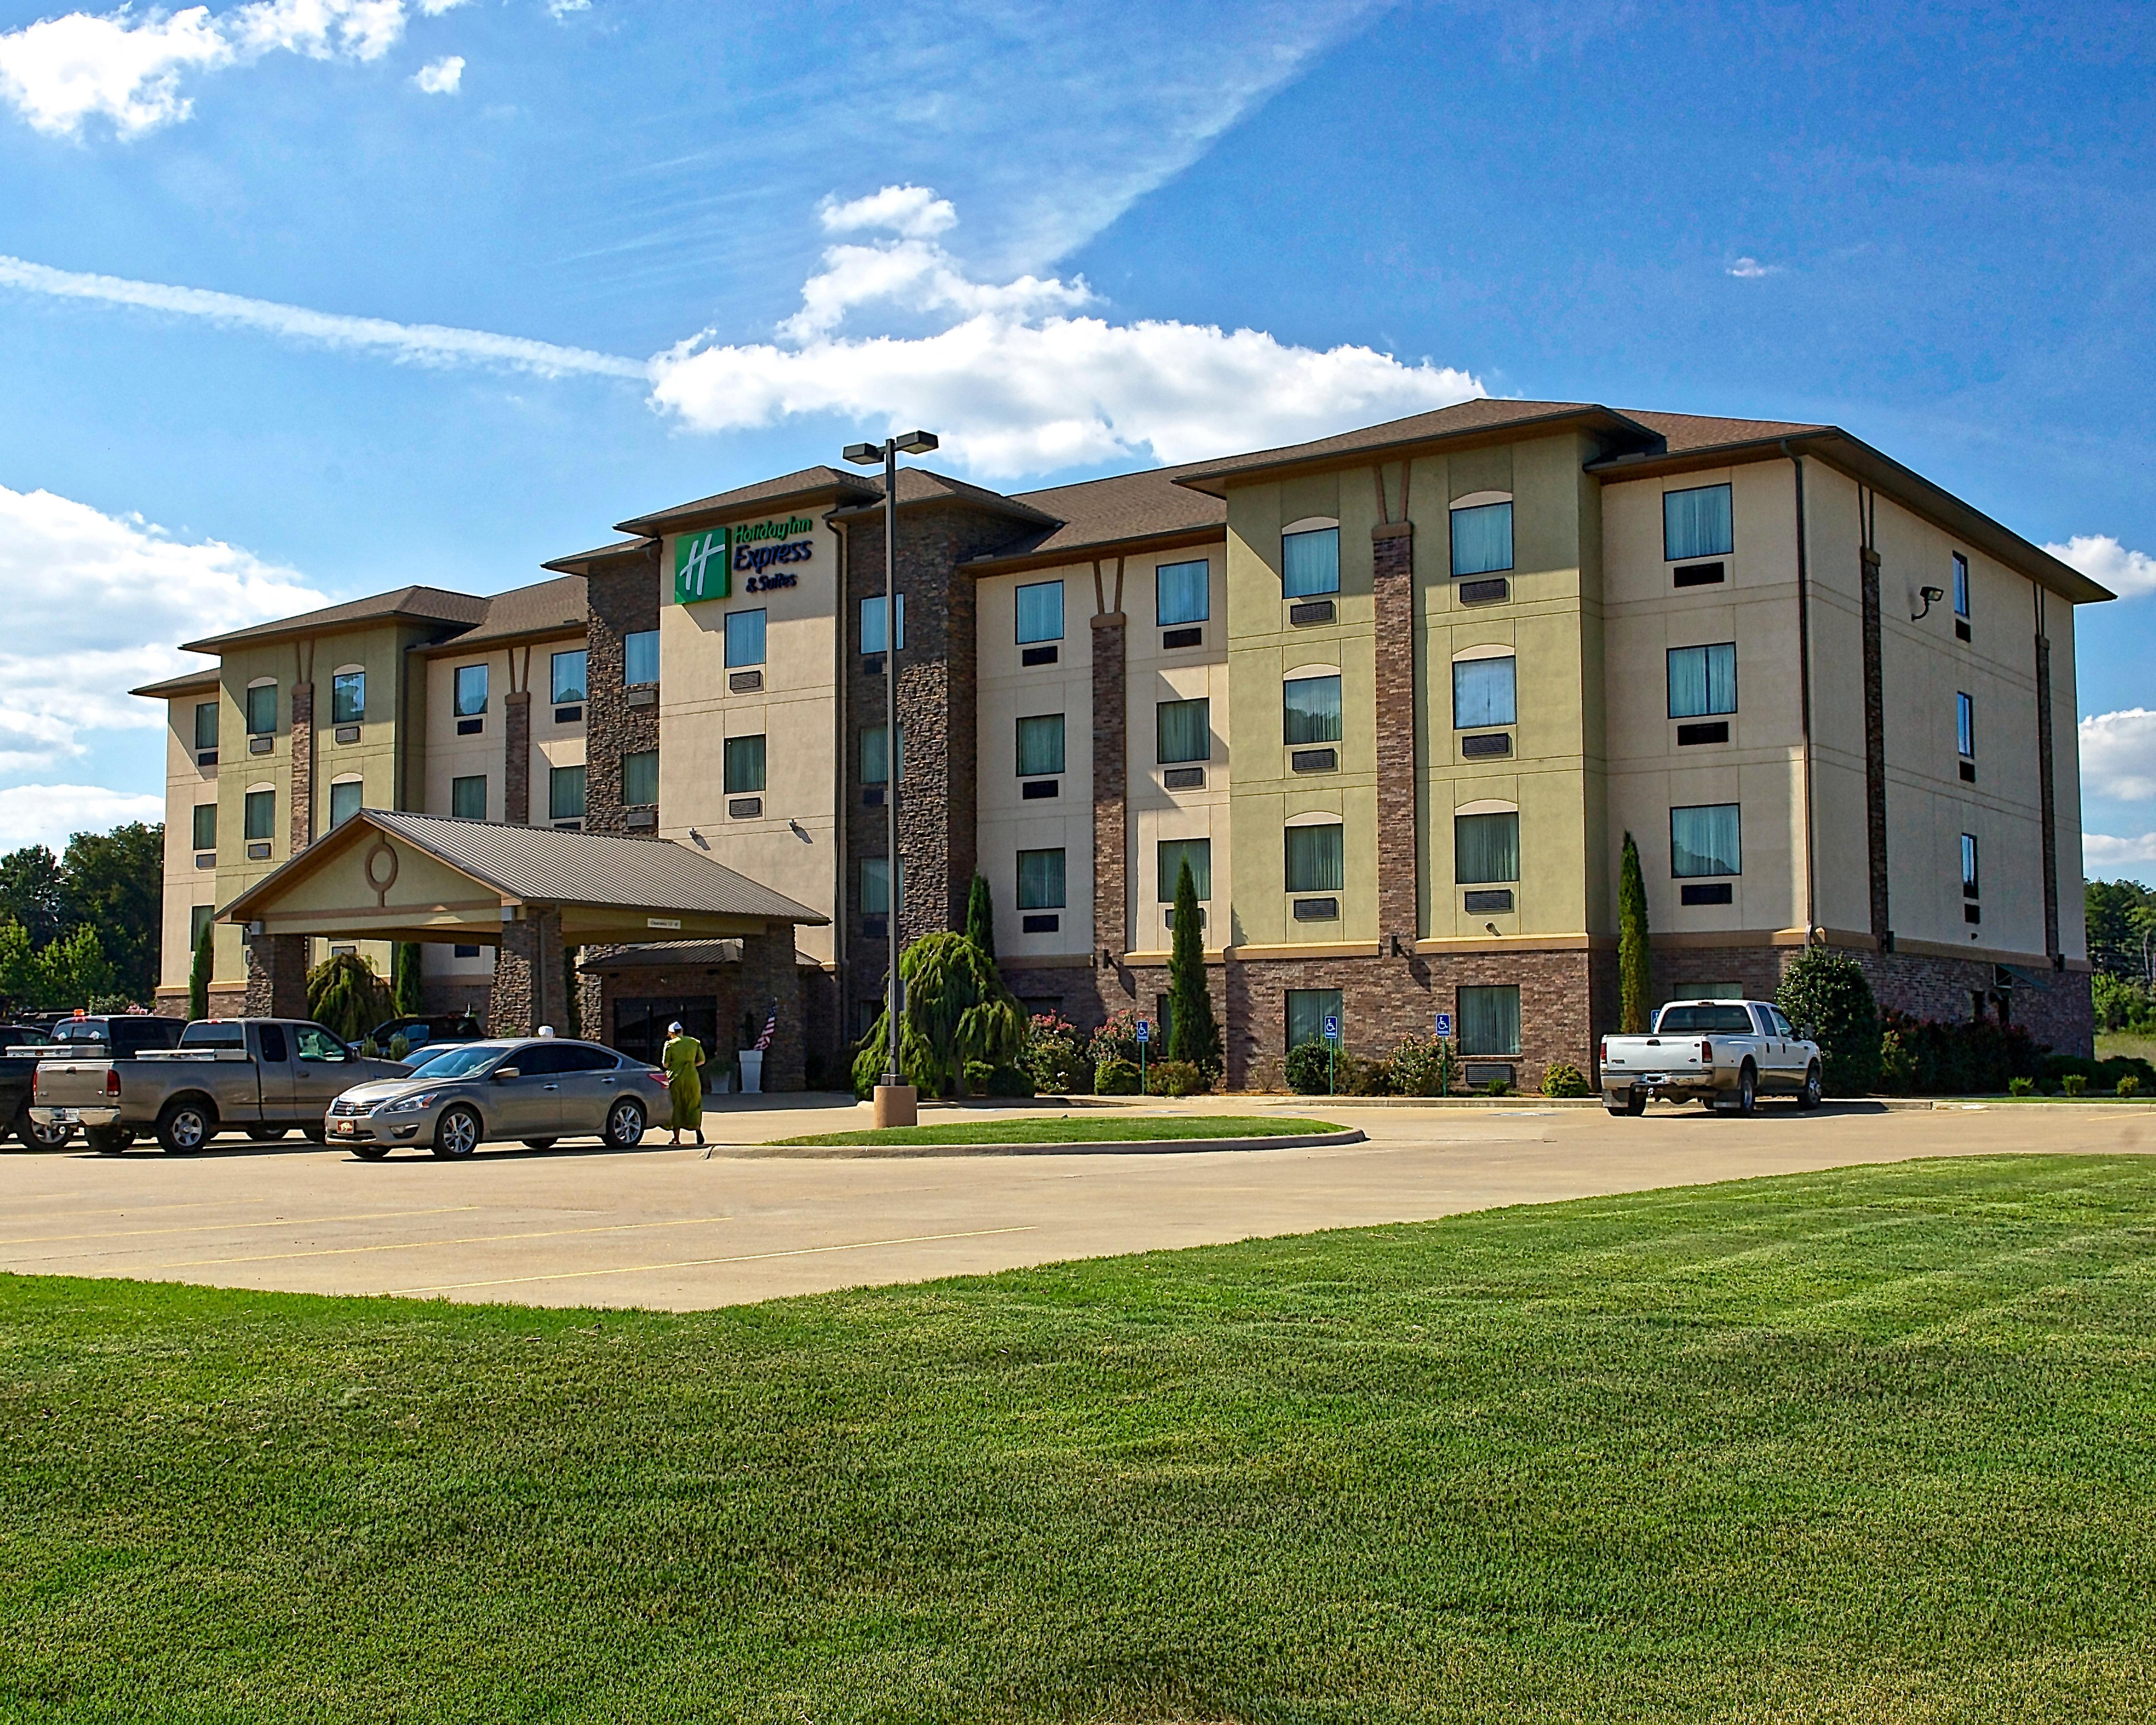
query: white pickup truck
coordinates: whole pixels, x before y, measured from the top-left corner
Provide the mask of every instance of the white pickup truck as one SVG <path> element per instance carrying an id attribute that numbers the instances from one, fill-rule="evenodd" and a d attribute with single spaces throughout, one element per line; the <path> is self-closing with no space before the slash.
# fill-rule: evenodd
<path id="1" fill-rule="evenodd" d="M 1784 1014 L 1770 1003 L 1732 999 L 1674 1001 L 1661 1008 L 1650 1034 L 1605 1036 L 1599 1045 L 1600 1080 L 1606 1107 L 1612 1115 L 1640 1115 L 1651 1096 L 1677 1101 L 1693 1100 L 1748 1115 L 1760 1094 L 1790 1096 L 1801 1109 L 1816 1108 L 1821 1097 L 1821 1063 L 1817 1043 L 1799 1035 Z"/>

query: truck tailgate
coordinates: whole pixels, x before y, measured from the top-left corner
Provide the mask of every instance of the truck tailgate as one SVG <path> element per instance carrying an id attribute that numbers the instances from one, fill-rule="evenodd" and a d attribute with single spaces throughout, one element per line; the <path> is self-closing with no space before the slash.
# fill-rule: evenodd
<path id="1" fill-rule="evenodd" d="M 1666 1037 L 1639 1036 L 1607 1038 L 1603 1060 L 1604 1068 L 1614 1075 L 1626 1076 L 1644 1074 L 1699 1076 L 1712 1070 L 1711 1063 L 1701 1058 L 1702 1037 L 1669 1036 Z"/>
<path id="2" fill-rule="evenodd" d="M 105 1083 L 113 1063 L 106 1059 L 83 1060 L 45 1060 L 39 1063 L 33 1081 L 33 1103 L 38 1106 L 79 1107 L 105 1106 L 110 1102 Z"/>

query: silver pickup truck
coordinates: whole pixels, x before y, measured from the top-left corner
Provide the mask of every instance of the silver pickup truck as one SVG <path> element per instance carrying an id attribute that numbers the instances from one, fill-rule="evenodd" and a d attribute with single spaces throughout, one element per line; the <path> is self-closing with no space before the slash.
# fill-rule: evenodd
<path id="1" fill-rule="evenodd" d="M 1805 1110 L 1819 1106 L 1822 1069 L 1817 1043 L 1799 1035 L 1779 1009 L 1768 1003 L 1734 999 L 1673 1001 L 1661 1008 L 1649 1035 L 1605 1035 L 1599 1047 L 1601 1085 L 1608 1112 L 1640 1115 L 1651 1096 L 1677 1101 L 1697 1099 L 1709 1106 L 1749 1115 L 1760 1094 L 1790 1095 Z"/>
<path id="2" fill-rule="evenodd" d="M 408 1076 L 401 1062 L 362 1058 L 325 1028 L 310 1021 L 264 1019 L 198 1021 L 187 1025 L 175 1049 L 138 1051 L 132 1058 L 46 1059 L 37 1065 L 30 1106 L 30 1119 L 43 1127 L 80 1126 L 92 1150 L 117 1154 L 147 1132 L 171 1154 L 191 1154 L 223 1131 L 238 1129 L 259 1141 L 275 1141 L 295 1126 L 317 1143 L 324 1138 L 323 1119 L 329 1104 L 346 1089 L 372 1079 Z"/>

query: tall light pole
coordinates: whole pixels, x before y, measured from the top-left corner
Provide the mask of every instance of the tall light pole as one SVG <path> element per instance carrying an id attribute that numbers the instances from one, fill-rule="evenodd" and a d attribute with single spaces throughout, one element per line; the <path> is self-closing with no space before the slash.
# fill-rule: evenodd
<path id="1" fill-rule="evenodd" d="M 842 454 L 849 463 L 870 466 L 880 461 L 884 468 L 886 577 L 884 621 L 886 711 L 886 742 L 887 832 L 886 922 L 889 944 L 886 987 L 886 1069 L 876 1097 L 876 1125 L 911 1125 L 917 1122 L 917 1096 L 906 1086 L 900 1063 L 901 980 L 899 916 L 901 886 L 898 803 L 901 781 L 899 733 L 896 695 L 898 626 L 895 588 L 898 454 L 921 455 L 940 446 L 935 435 L 919 429 L 875 444 L 865 443 L 846 446 Z"/>

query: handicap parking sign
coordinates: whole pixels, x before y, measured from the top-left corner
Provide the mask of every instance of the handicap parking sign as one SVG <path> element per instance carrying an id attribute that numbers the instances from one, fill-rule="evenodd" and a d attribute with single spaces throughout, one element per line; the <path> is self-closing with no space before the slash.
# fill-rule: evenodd
<path id="1" fill-rule="evenodd" d="M 1439 1040 L 1449 1039 L 1453 1032 L 1453 1016 L 1450 1013 L 1439 1012 L 1435 1016 L 1435 1034 Z"/>
<path id="2" fill-rule="evenodd" d="M 1150 1043 L 1150 1024 L 1147 1019 L 1142 1018 L 1137 1020 L 1136 1028 L 1136 1040 L 1142 1044 Z"/>
<path id="3" fill-rule="evenodd" d="M 1334 1014 L 1327 1014 L 1324 1019 L 1323 1037 L 1328 1040 L 1337 1040 L 1340 1035 L 1339 1018 Z"/>

